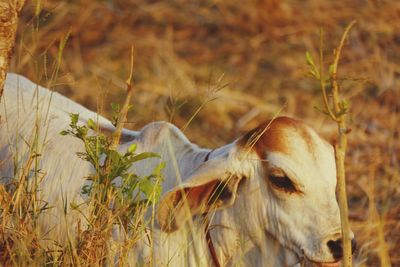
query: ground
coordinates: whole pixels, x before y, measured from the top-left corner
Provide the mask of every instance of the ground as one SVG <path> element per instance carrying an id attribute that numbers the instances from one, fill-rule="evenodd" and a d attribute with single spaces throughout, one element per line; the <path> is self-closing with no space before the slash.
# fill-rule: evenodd
<path id="1" fill-rule="evenodd" d="M 382 266 L 389 253 L 392 266 L 400 266 L 400 136 L 400 1 L 332 1 L 307 0 L 303 1 L 277 0 L 247 1 L 168 1 L 122 0 L 110 1 L 89 0 L 85 1 L 35 1 L 27 3 L 22 13 L 11 70 L 25 75 L 40 84 L 47 85 L 90 108 L 110 117 L 110 103 L 120 103 L 125 97 L 125 80 L 129 74 L 129 55 L 132 44 L 135 50 L 133 110 L 129 114 L 129 128 L 136 129 L 152 121 L 159 120 L 171 121 L 183 130 L 188 137 L 203 146 L 215 147 L 230 141 L 277 114 L 292 116 L 306 121 L 333 143 L 337 127 L 317 109 L 322 105 L 318 82 L 309 77 L 305 56 L 308 50 L 316 60 L 319 52 L 320 28 L 324 31 L 324 50 L 326 64 L 332 60 L 332 50 L 338 43 L 345 26 L 355 18 L 357 23 L 345 44 L 339 67 L 339 76 L 342 93 L 351 103 L 349 146 L 346 162 L 351 225 L 356 233 L 359 245 L 357 256 L 367 266 Z M 54 81 L 49 83 L 57 65 L 61 66 Z M 67 38 L 64 50 L 60 55 L 60 43 Z"/>

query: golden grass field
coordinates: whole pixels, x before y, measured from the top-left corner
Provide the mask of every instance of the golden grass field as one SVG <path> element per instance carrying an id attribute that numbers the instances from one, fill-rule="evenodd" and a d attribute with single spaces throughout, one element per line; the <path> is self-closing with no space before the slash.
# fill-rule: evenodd
<path id="1" fill-rule="evenodd" d="M 129 58 L 131 45 L 135 47 L 133 110 L 129 113 L 129 128 L 137 129 L 154 120 L 168 120 L 181 127 L 189 138 L 203 146 L 215 147 L 230 141 L 278 113 L 295 117 L 306 121 L 330 140 L 334 140 L 337 126 L 314 107 L 323 107 L 318 82 L 309 77 L 305 56 L 306 51 L 317 57 L 319 49 L 319 31 L 322 26 L 325 33 L 324 49 L 327 63 L 332 60 L 332 49 L 337 46 L 345 26 L 355 18 L 357 22 L 344 46 L 338 72 L 343 95 L 351 101 L 349 145 L 346 161 L 350 220 L 359 245 L 357 256 L 365 266 L 388 266 L 389 258 L 392 266 L 400 266 L 400 19 L 400 1 L 361 0 L 349 1 L 317 0 L 295 1 L 281 0 L 241 1 L 235 0 L 173 1 L 117 0 L 113 1 L 88 0 L 84 1 L 29 1 L 22 12 L 13 61 L 10 70 L 24 75 L 45 86 L 50 71 L 58 55 L 60 40 L 68 36 L 55 89 L 82 104 L 107 116 L 110 111 L 110 103 L 123 102 L 125 95 L 125 80 L 129 75 Z"/>

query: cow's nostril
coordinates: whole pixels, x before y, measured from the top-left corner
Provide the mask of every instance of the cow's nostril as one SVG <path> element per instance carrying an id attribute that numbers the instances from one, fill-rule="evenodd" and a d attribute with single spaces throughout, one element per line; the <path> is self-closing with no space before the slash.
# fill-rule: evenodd
<path id="1" fill-rule="evenodd" d="M 327 242 L 327 245 L 335 260 L 340 260 L 342 257 L 342 239 L 339 239 L 335 241 L 331 240 Z"/>
<path id="2" fill-rule="evenodd" d="M 342 239 L 339 239 L 335 241 L 331 240 L 327 242 L 327 246 L 328 246 L 330 251 L 335 259 L 336 260 L 337 260 L 341 259 L 343 255 L 342 248 Z M 357 247 L 357 243 L 355 239 L 352 239 L 351 242 L 352 253 L 354 253 Z"/>
<path id="3" fill-rule="evenodd" d="M 352 253 L 354 253 L 357 248 L 357 243 L 355 239 L 352 239 L 351 242 L 352 249 Z"/>

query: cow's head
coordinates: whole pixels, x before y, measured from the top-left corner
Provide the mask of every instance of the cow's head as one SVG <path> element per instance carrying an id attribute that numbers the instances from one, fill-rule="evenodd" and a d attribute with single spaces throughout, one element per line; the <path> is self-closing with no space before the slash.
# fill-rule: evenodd
<path id="1" fill-rule="evenodd" d="M 213 157 L 202 165 L 178 188 L 174 188 L 164 196 L 160 203 L 158 211 L 158 218 L 163 231 L 175 231 L 193 216 L 222 208 L 230 208 L 243 231 L 259 237 L 261 232 L 272 236 L 284 247 L 294 252 L 299 258 L 304 257 L 309 261 L 319 263 L 333 263 L 341 259 L 341 234 L 339 209 L 335 194 L 336 184 L 336 173 L 334 151 L 333 147 L 325 141 L 309 127 L 303 123 L 286 117 L 281 117 L 264 124 L 253 130 L 237 141 L 227 153 Z"/>

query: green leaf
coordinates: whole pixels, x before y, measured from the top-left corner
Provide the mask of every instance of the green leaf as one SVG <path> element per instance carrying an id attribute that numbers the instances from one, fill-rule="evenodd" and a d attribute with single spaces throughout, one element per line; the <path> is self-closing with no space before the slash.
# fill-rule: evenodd
<path id="1" fill-rule="evenodd" d="M 86 127 L 77 127 L 77 133 L 78 137 L 81 136 L 79 137 L 85 138 L 87 134 L 88 130 L 88 128 Z"/>
<path id="2" fill-rule="evenodd" d="M 132 157 L 129 161 L 131 163 L 143 160 L 149 158 L 160 158 L 160 157 L 157 153 L 149 152 L 144 152 L 142 153 L 141 153 Z"/>
<path id="3" fill-rule="evenodd" d="M 88 119 L 87 124 L 90 129 L 94 130 L 98 127 L 96 127 L 96 123 L 91 119 Z"/>
<path id="4" fill-rule="evenodd" d="M 154 170 L 153 173 L 158 176 L 162 175 L 161 174 L 161 171 L 165 168 L 166 164 L 165 162 L 161 162 Z"/>
<path id="5" fill-rule="evenodd" d="M 145 197 L 150 198 L 152 194 L 154 191 L 154 186 L 153 182 L 149 179 L 142 179 L 139 184 L 139 188 L 141 192 L 142 192 L 147 196 Z"/>
<path id="6" fill-rule="evenodd" d="M 71 125 L 77 126 L 76 125 L 77 123 L 79 118 L 79 114 L 77 114 L 71 113 L 70 115 L 71 121 Z"/>
<path id="7" fill-rule="evenodd" d="M 313 77 L 317 78 L 318 75 L 317 74 L 315 70 L 309 70 L 308 74 L 312 76 Z"/>
<path id="8" fill-rule="evenodd" d="M 328 69 L 330 77 L 331 75 L 332 77 L 333 71 L 333 64 L 330 64 Z"/>
<path id="9" fill-rule="evenodd" d="M 315 65 L 312 58 L 311 54 L 307 51 L 306 52 L 306 58 L 307 64 L 311 66 L 315 66 Z"/>
<path id="10" fill-rule="evenodd" d="M 346 99 L 344 99 L 341 101 L 341 105 L 343 109 L 348 110 L 350 107 L 350 101 Z"/>
<path id="11" fill-rule="evenodd" d="M 128 147 L 128 152 L 133 153 L 135 152 L 137 148 L 137 144 L 135 143 L 132 144 L 132 145 Z"/>

